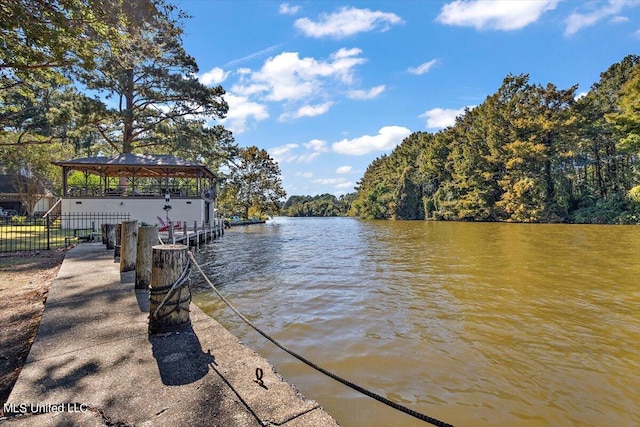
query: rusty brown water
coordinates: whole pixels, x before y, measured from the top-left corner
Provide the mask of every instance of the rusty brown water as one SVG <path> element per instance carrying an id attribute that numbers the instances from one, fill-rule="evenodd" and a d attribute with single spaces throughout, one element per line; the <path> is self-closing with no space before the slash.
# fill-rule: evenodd
<path id="1" fill-rule="evenodd" d="M 321 366 L 357 384 L 418 411 L 458 426 L 640 426 L 640 226 L 539 225 L 480 223 L 366 221 L 344 218 L 322 219 L 275 218 L 266 225 L 233 229 L 198 255 L 209 276 L 233 304 L 277 340 Z M 420 421 L 391 409 L 306 367 L 248 328 L 212 294 L 202 287 L 196 296 L 197 303 L 250 346 L 267 358 L 283 376 L 308 397 L 319 402 L 342 426 L 403 426 L 424 425 Z"/>

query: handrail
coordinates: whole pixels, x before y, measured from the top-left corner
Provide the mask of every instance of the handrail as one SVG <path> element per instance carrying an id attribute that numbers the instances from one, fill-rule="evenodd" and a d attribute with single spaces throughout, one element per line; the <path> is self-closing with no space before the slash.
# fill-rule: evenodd
<path id="1" fill-rule="evenodd" d="M 48 217 L 53 210 L 61 203 L 62 199 L 62 197 L 60 197 L 56 202 L 42 217 L 43 218 L 44 218 Z"/>

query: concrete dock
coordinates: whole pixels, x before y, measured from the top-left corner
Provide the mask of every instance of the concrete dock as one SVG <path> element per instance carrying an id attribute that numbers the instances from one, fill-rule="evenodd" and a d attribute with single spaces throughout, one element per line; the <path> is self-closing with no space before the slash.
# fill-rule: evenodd
<path id="1" fill-rule="evenodd" d="M 191 325 L 176 333 L 158 337 L 148 336 L 148 294 L 134 292 L 135 272 L 121 274 L 111 251 L 107 251 L 101 243 L 82 243 L 69 251 L 49 292 L 40 328 L 23 369 L 4 408 L 14 412 L 2 423 L 13 426 L 228 426 L 337 426 L 336 421 L 315 402 L 305 398 L 279 376 L 266 360 L 244 345 L 213 319 L 191 304 Z M 262 385 L 255 381 L 258 369 L 262 372 Z"/>

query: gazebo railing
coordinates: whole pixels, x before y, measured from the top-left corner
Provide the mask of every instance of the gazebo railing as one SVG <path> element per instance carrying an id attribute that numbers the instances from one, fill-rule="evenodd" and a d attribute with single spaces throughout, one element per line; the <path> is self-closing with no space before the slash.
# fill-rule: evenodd
<path id="1" fill-rule="evenodd" d="M 196 188 L 188 186 L 147 185 L 136 187 L 111 187 L 107 188 L 89 187 L 78 187 L 72 186 L 67 189 L 67 197 L 74 198 L 97 197 L 141 197 L 164 198 L 167 193 L 174 198 L 197 198 L 201 197 L 201 192 Z"/>

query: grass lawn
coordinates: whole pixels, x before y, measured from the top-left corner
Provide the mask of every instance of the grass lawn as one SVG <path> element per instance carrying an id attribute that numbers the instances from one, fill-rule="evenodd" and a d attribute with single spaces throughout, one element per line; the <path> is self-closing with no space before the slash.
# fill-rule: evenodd
<path id="1" fill-rule="evenodd" d="M 50 249 L 63 247 L 77 243 L 77 238 L 74 238 L 74 229 L 67 229 L 51 228 L 48 233 L 45 225 L 21 225 L 9 224 L 7 225 L 0 225 L 0 252 L 12 252 L 32 250 L 43 250 L 47 249 L 47 239 L 49 239 L 49 245 Z"/>

